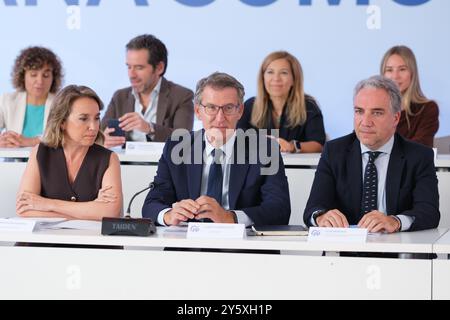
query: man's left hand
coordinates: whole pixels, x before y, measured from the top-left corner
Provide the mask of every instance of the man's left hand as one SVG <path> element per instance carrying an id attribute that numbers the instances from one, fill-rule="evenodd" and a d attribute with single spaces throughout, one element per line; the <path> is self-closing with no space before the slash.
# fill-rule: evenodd
<path id="1" fill-rule="evenodd" d="M 133 112 L 131 113 L 127 113 L 121 117 L 119 119 L 120 123 L 119 125 L 124 131 L 128 131 L 137 130 L 146 134 L 147 134 L 151 133 L 152 129 L 153 129 L 149 123 L 138 113 L 137 112 Z"/>
<path id="2" fill-rule="evenodd" d="M 394 233 L 395 232 L 400 231 L 400 225 L 397 219 L 391 216 L 383 214 L 384 213 L 374 210 L 364 215 L 362 219 L 358 222 L 358 227 L 363 228 L 367 228 L 369 232 L 375 233 L 376 232 Z"/>
<path id="3" fill-rule="evenodd" d="M 208 218 L 217 223 L 235 223 L 234 218 L 234 213 L 226 210 L 213 198 L 206 196 L 201 196 L 195 200 L 200 206 L 199 213 L 194 218 L 200 220 L 198 219 Z"/>

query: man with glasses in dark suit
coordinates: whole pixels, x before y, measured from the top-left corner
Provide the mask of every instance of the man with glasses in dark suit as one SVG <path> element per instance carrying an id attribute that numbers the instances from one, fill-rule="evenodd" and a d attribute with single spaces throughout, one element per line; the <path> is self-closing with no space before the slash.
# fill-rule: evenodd
<path id="1" fill-rule="evenodd" d="M 273 225 L 288 224 L 290 215 L 290 203 L 288 185 L 278 145 L 273 143 L 267 137 L 259 138 L 262 143 L 251 143 L 251 138 L 248 134 L 236 129 L 236 125 L 243 112 L 244 88 L 237 80 L 228 74 L 216 72 L 198 82 L 194 99 L 196 116 L 202 121 L 204 129 L 191 133 L 186 132 L 176 136 L 175 131 L 171 139 L 167 141 L 160 161 L 155 179 L 155 187 L 147 196 L 142 211 L 143 217 L 150 217 L 160 225 L 175 225 L 192 220 L 223 223 L 242 223 L 246 225 Z M 267 151 L 267 161 L 262 161 L 261 148 Z"/>

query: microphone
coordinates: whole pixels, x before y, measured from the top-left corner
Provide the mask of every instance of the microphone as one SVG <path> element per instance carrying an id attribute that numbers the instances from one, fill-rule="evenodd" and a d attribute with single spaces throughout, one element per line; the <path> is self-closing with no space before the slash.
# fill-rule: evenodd
<path id="1" fill-rule="evenodd" d="M 152 190 L 155 186 L 155 182 L 151 182 L 149 186 L 139 191 L 133 195 L 129 202 L 125 217 L 123 218 L 118 218 L 102 217 L 102 224 L 101 235 L 110 235 L 133 236 L 148 236 L 156 232 L 156 228 L 154 222 L 149 218 L 131 218 L 130 215 L 131 209 L 131 205 L 135 198 L 140 194 L 149 189 Z"/>

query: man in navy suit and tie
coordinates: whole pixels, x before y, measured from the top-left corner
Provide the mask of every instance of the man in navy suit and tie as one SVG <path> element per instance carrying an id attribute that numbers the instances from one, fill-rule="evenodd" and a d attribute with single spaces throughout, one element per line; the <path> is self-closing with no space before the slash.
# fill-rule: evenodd
<path id="1" fill-rule="evenodd" d="M 438 184 L 434 164 L 433 150 L 405 139 L 396 133 L 396 128 L 399 121 L 401 109 L 401 94 L 395 83 L 388 79 L 380 76 L 374 76 L 357 84 L 354 95 L 354 133 L 329 142 L 325 146 L 318 166 L 308 202 L 304 212 L 304 222 L 309 226 L 332 227 L 346 227 L 357 224 L 360 228 L 367 228 L 369 232 L 382 232 L 391 233 L 401 231 L 411 231 L 436 228 L 440 221 Z"/>
<path id="2" fill-rule="evenodd" d="M 159 225 L 178 225 L 183 222 L 192 221 L 204 221 L 222 223 L 243 223 L 247 226 L 254 225 L 273 225 L 288 224 L 290 215 L 290 203 L 288 185 L 278 145 L 270 142 L 274 140 L 261 135 L 250 135 L 240 130 L 236 130 L 236 125 L 243 113 L 244 88 L 237 80 L 228 74 L 216 72 L 198 82 L 194 99 L 196 116 L 202 121 L 204 129 L 196 132 L 179 134 L 176 131 L 166 143 L 154 181 L 156 187 L 148 193 L 142 211 L 143 216 L 152 218 Z"/>

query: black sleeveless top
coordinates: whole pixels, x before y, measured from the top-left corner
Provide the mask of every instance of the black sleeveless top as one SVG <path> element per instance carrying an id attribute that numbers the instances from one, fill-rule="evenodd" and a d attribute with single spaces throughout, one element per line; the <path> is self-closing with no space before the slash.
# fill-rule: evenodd
<path id="1" fill-rule="evenodd" d="M 69 181 L 65 155 L 62 147 L 54 148 L 49 147 L 41 143 L 38 148 L 37 157 L 41 181 L 41 196 L 48 198 L 69 201 L 74 201 L 85 202 L 95 200 L 101 187 L 103 176 L 109 165 L 110 158 L 112 151 L 94 143 L 89 149 L 81 165 L 73 184 Z"/>

